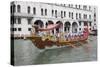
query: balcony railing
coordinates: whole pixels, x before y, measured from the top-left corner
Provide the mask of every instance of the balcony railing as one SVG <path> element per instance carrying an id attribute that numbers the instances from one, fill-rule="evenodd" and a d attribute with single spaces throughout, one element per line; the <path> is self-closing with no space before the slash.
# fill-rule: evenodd
<path id="1" fill-rule="evenodd" d="M 30 13 L 31 14 L 25 13 L 19 13 L 15 12 L 17 13 L 12 13 L 11 15 L 16 17 L 20 17 L 29 18 L 33 18 L 34 15 Z"/>
<path id="2" fill-rule="evenodd" d="M 91 19 L 78 19 L 78 21 L 94 21 Z"/>

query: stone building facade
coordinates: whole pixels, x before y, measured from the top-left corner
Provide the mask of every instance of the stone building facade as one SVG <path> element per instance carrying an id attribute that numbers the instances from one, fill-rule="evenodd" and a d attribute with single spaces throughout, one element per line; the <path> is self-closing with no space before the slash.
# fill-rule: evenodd
<path id="1" fill-rule="evenodd" d="M 89 32 L 92 32 L 90 31 L 97 28 L 97 16 L 96 12 L 97 10 L 95 6 L 80 5 L 64 4 L 59 4 L 49 3 L 33 2 L 26 2 L 18 1 L 14 1 L 12 2 L 11 3 L 11 8 L 10 6 L 11 12 L 11 32 L 12 32 L 11 34 L 22 36 L 23 35 L 30 35 L 32 27 L 32 25 L 36 24 L 37 25 L 42 28 L 46 28 L 48 24 L 53 24 L 62 23 L 63 27 L 58 29 L 54 29 L 53 32 L 54 33 L 56 34 L 56 32 L 67 32 L 73 34 L 71 33 L 76 33 L 81 32 L 85 29 L 83 28 L 88 25 Z"/>

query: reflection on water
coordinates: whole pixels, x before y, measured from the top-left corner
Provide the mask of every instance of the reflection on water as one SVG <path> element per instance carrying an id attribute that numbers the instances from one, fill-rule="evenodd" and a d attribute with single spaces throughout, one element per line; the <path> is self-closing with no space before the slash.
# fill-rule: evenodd
<path id="1" fill-rule="evenodd" d="M 59 63 L 72 62 L 89 61 L 93 61 L 97 60 L 97 44 L 96 40 L 97 42 L 97 37 L 95 36 L 91 36 L 86 42 L 82 43 L 77 43 L 77 47 L 76 48 L 68 47 L 58 48 L 52 49 L 48 49 L 41 51 L 37 48 L 36 48 L 32 42 L 28 40 L 15 40 L 14 43 L 14 48 L 15 54 L 14 52 L 15 58 L 14 57 L 15 63 L 15 65 L 24 65 L 39 64 L 44 64 Z"/>

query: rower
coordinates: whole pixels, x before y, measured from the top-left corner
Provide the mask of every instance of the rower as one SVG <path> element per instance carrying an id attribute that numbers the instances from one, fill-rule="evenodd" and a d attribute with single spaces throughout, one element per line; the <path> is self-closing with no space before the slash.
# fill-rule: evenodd
<path id="1" fill-rule="evenodd" d="M 70 40 L 72 40 L 72 36 L 73 36 L 71 33 Z"/>
<path id="2" fill-rule="evenodd" d="M 65 38 L 68 42 L 68 35 L 65 34 Z"/>
<path id="3" fill-rule="evenodd" d="M 68 41 L 72 40 L 71 39 L 71 35 L 69 33 L 68 37 Z"/>
<path id="4" fill-rule="evenodd" d="M 73 33 L 73 40 L 75 40 L 75 33 Z"/>

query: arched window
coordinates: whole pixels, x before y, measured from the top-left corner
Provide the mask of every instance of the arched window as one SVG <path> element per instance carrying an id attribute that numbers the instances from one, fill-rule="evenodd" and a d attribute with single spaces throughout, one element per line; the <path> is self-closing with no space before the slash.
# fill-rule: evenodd
<path id="1" fill-rule="evenodd" d="M 56 29 L 56 33 L 62 32 L 63 30 L 63 23 L 61 21 L 57 21 L 56 24 L 60 24 L 61 26 L 57 28 Z"/>
<path id="2" fill-rule="evenodd" d="M 47 9 L 45 9 L 45 15 L 47 15 Z"/>
<path id="3" fill-rule="evenodd" d="M 44 25 L 43 21 L 39 20 L 36 20 L 34 23 L 34 24 L 39 26 L 39 28 L 43 28 L 44 26 Z"/>
<path id="4" fill-rule="evenodd" d="M 77 8 L 77 5 L 74 6 Z"/>
<path id="5" fill-rule="evenodd" d="M 73 18 L 73 11 L 72 13 L 72 20 Z"/>
<path id="6" fill-rule="evenodd" d="M 54 10 L 52 10 L 52 17 L 54 14 Z"/>
<path id="7" fill-rule="evenodd" d="M 36 8 L 34 6 L 33 11 L 34 16 L 36 13 Z"/>
<path id="8" fill-rule="evenodd" d="M 61 11 L 61 18 L 63 18 L 63 11 Z"/>
<path id="9" fill-rule="evenodd" d="M 43 7 L 41 10 L 41 15 L 43 15 Z"/>
<path id="10" fill-rule="evenodd" d="M 69 19 L 71 16 L 71 12 L 69 12 Z"/>
<path id="11" fill-rule="evenodd" d="M 21 18 L 18 18 L 18 24 L 21 24 Z"/>
<path id="12" fill-rule="evenodd" d="M 91 19 L 91 15 L 89 15 L 89 19 Z"/>
<path id="13" fill-rule="evenodd" d="M 66 32 L 70 32 L 71 25 L 69 21 L 67 21 L 66 23 L 65 21 L 64 28 L 65 33 Z"/>
<path id="14" fill-rule="evenodd" d="M 79 21 L 79 25 L 81 26 L 81 21 Z"/>
<path id="15" fill-rule="evenodd" d="M 87 8 L 86 4 L 85 6 L 84 4 L 83 9 L 86 10 Z"/>
<path id="16" fill-rule="evenodd" d="M 64 17 L 66 17 L 66 11 L 64 11 Z"/>
<path id="17" fill-rule="evenodd" d="M 81 20 L 81 13 L 79 13 L 79 17 Z"/>
<path id="18" fill-rule="evenodd" d="M 28 6 L 28 13 L 30 13 L 30 6 Z"/>
<path id="19" fill-rule="evenodd" d="M 90 21 L 89 25 L 91 26 L 92 25 Z"/>
<path id="20" fill-rule="evenodd" d="M 11 4 L 10 8 L 10 12 L 13 13 L 13 9 Z"/>
<path id="21" fill-rule="evenodd" d="M 79 10 L 81 6 L 79 4 Z"/>
<path id="22" fill-rule="evenodd" d="M 91 10 L 91 6 L 89 6 L 89 10 Z"/>
<path id="23" fill-rule="evenodd" d="M 78 24 L 75 22 L 73 22 L 72 25 L 72 33 L 77 33 L 78 31 Z"/>
<path id="24" fill-rule="evenodd" d="M 29 26 L 31 23 L 31 19 L 27 19 L 28 21 Z"/>
<path id="25" fill-rule="evenodd" d="M 20 12 L 21 8 L 20 5 L 17 5 L 17 12 Z"/>
<path id="26" fill-rule="evenodd" d="M 73 4 L 71 4 L 71 7 L 73 7 Z"/>
<path id="27" fill-rule="evenodd" d="M 78 13 L 76 13 L 76 19 L 78 19 Z"/>
<path id="28" fill-rule="evenodd" d="M 87 19 L 87 14 L 84 14 L 84 19 Z"/>
<path id="29" fill-rule="evenodd" d="M 57 19 L 57 10 L 55 10 L 55 16 Z"/>
<path id="30" fill-rule="evenodd" d="M 69 4 L 68 6 L 70 7 L 72 5 Z"/>
<path id="31" fill-rule="evenodd" d="M 17 6 L 13 5 L 13 13 L 16 12 L 16 7 Z"/>

